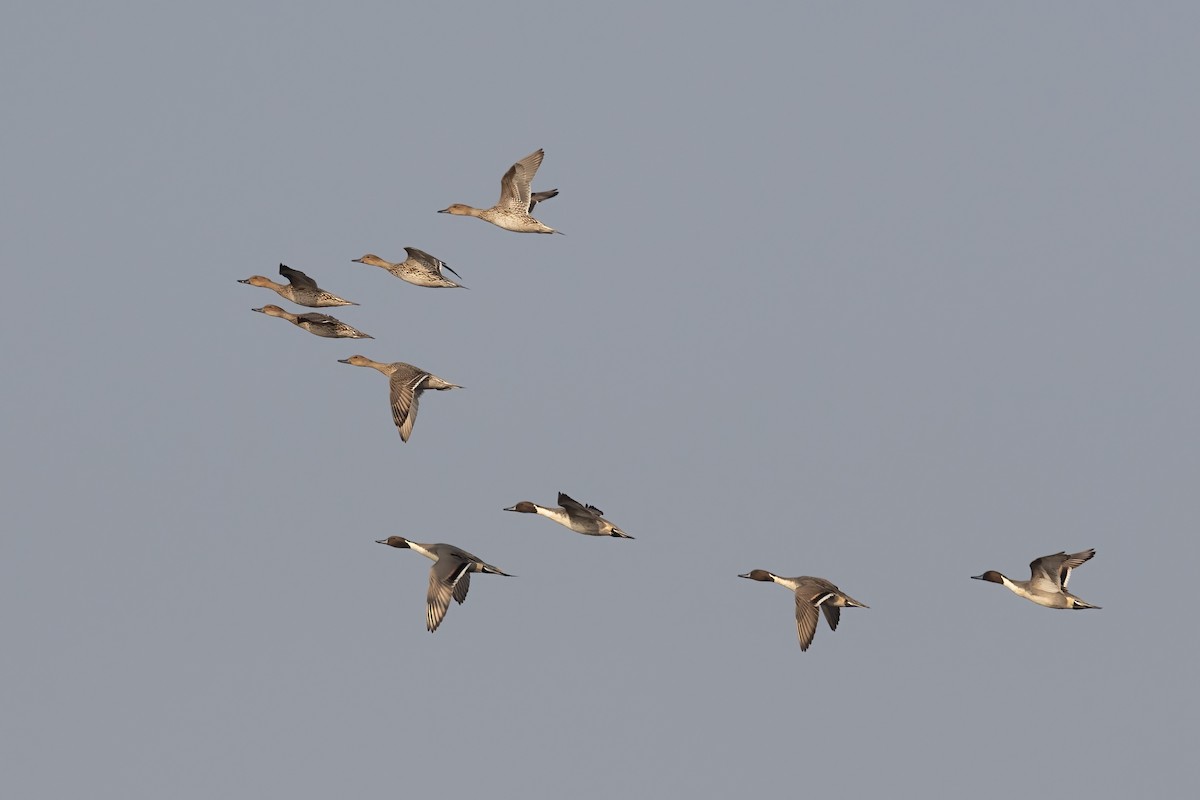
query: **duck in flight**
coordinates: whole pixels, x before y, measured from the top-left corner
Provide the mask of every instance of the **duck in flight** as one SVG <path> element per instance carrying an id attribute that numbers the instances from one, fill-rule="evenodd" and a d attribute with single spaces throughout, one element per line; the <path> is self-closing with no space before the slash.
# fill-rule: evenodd
<path id="1" fill-rule="evenodd" d="M 558 195 L 557 189 L 539 192 L 531 192 L 531 184 L 544 156 L 544 149 L 538 149 L 511 166 L 502 178 L 500 199 L 491 209 L 479 209 L 463 204 L 456 203 L 438 212 L 479 218 L 510 231 L 518 232 L 552 234 L 561 232 L 547 226 L 533 217 L 531 212 L 538 203 Z"/>
<path id="2" fill-rule="evenodd" d="M 1014 581 L 997 571 L 991 570 L 971 578 L 1001 584 L 1017 595 L 1045 607 L 1060 609 L 1082 609 L 1101 608 L 1084 601 L 1067 591 L 1068 581 L 1073 570 L 1094 557 L 1096 550 L 1091 549 L 1068 555 L 1065 551 L 1035 559 L 1030 563 L 1031 577 L 1026 581 Z"/>

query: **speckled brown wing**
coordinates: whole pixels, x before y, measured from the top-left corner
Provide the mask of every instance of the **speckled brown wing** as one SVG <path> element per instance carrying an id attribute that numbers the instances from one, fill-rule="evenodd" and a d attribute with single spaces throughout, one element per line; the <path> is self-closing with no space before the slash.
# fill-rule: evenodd
<path id="1" fill-rule="evenodd" d="M 413 247 L 405 247 L 404 249 L 408 256 L 420 263 L 430 272 L 439 276 L 442 276 L 441 270 L 444 268 L 461 279 L 460 275 L 448 265 L 444 262 L 428 253 Z"/>
<path id="2" fill-rule="evenodd" d="M 511 209 L 524 213 L 528 212 L 531 200 L 531 183 L 542 161 L 544 154 L 544 149 L 538 149 L 511 166 L 502 178 L 501 193 L 497 206 Z"/>
<path id="3" fill-rule="evenodd" d="M 398 429 L 402 440 L 407 442 L 411 435 L 419 407 L 420 385 L 428 375 L 423 372 L 406 372 L 394 374 L 390 379 L 390 397 L 394 422 Z"/>

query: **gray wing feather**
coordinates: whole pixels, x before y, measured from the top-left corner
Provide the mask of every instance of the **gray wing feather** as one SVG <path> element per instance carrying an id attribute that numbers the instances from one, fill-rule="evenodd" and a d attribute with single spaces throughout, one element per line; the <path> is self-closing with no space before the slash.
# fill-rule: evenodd
<path id="1" fill-rule="evenodd" d="M 469 564 L 462 560 L 447 556 L 443 556 L 431 567 L 427 595 L 427 629 L 431 632 L 436 630 L 441 623 L 447 611 L 452 595 L 457 599 L 458 591 L 457 584 L 461 582 Z M 464 588 L 462 595 L 465 600 L 466 591 Z"/>
<path id="2" fill-rule="evenodd" d="M 464 603 L 470 587 L 470 571 L 462 573 L 462 576 L 454 587 L 453 594 L 453 599 L 460 604 Z"/>
<path id="3" fill-rule="evenodd" d="M 796 599 L 796 615 L 797 631 L 801 650 L 806 652 L 814 638 L 819 616 L 815 606 L 797 594 Z"/>
<path id="4" fill-rule="evenodd" d="M 594 506 L 582 504 L 564 493 L 559 491 L 558 496 L 558 504 L 571 513 L 579 514 L 586 517 L 590 516 L 601 517 L 604 513 Z"/>

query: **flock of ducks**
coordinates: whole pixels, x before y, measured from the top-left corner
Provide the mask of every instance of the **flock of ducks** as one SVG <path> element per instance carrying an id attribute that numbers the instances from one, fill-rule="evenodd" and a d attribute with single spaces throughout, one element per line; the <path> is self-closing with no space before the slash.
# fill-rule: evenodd
<path id="1" fill-rule="evenodd" d="M 446 614 L 451 600 L 464 604 L 469 590 L 471 573 L 511 575 L 456 546 L 444 543 L 422 543 L 398 536 L 390 536 L 376 543 L 412 550 L 432 560 L 426 602 L 427 631 L 436 631 Z M 541 148 L 512 165 L 502 177 L 500 198 L 492 208 L 482 209 L 455 203 L 437 213 L 477 217 L 506 230 L 521 233 L 562 234 L 531 216 L 536 205 L 557 195 L 559 190 L 532 192 L 531 184 L 545 154 Z M 785 577 L 757 568 L 738 577 L 781 585 L 794 594 L 797 632 L 802 652 L 810 648 L 822 614 L 832 631 L 838 629 L 841 608 L 869 608 L 866 604 L 852 598 L 827 579 L 809 576 Z M 1067 591 L 1071 571 L 1095 556 L 1094 548 L 1073 554 L 1062 552 L 1038 558 L 1030 563 L 1031 579 L 1017 582 L 992 569 L 972 578 L 1003 585 L 1015 594 L 1044 607 L 1060 609 L 1099 609 Z M 372 368 L 388 377 L 393 421 L 404 443 L 411 437 L 422 391 L 463 388 L 405 362 L 381 363 L 358 354 L 338 362 Z M 635 538 L 604 517 L 603 511 L 559 492 L 556 508 L 523 500 L 503 510 L 543 516 L 578 534 L 629 539 Z M 404 247 L 408 259 L 395 264 L 370 253 L 352 261 L 383 268 L 396 277 L 417 286 L 433 288 L 467 288 L 444 275 L 448 271 L 461 281 L 461 276 L 441 260 L 415 247 Z M 323 289 L 305 273 L 280 264 L 279 273 L 288 282 L 285 286 L 259 274 L 238 282 L 269 289 L 297 305 L 315 308 L 359 305 Z M 369 335 L 327 314 L 314 312 L 294 314 L 274 304 L 252 310 L 284 319 L 314 335 L 329 338 L 373 339 Z"/>

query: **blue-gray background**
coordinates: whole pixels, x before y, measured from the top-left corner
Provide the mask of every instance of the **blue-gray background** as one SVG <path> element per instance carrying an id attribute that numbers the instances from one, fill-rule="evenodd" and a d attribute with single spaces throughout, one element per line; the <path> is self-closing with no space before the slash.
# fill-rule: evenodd
<path id="1" fill-rule="evenodd" d="M 1050 796 L 1179 796 L 1195 787 L 1197 637 L 1192 613 L 1200 449 L 1197 366 L 1200 13 L 1193 4 L 1015 3 L 985 12 L 952 4 L 665 6 L 381 3 L 352 5 L 23 4 L 7 8 L 0 38 L 4 118 L 2 168 L 4 546 L 0 563 L 3 790 L 7 797 L 713 797 L 802 791 L 856 797 L 919 789 L 988 798 L 1031 787 Z M 377 340 L 327 341 L 248 310 L 278 298 L 235 282 L 286 262 L 363 306 L 333 312 Z M 435 636 L 422 623 L 428 561 L 372 542 L 389 534 L 456 543 L 520 577 L 480 576 Z M 563 191 L 537 214 L 567 236 L 521 235 L 433 212 L 453 202 L 490 206 L 506 166 L 539 146 L 548 153 L 534 186 Z M 735 577 L 753 568 L 826 576 L 866 603 L 800 653 L 786 592 Z M 968 576 L 993 567 L 1022 578 L 1036 555 L 1097 547 L 1071 588 L 1104 610 L 1075 614 L 1042 609 Z M 381 375 L 335 363 L 354 353 L 415 363 L 467 388 L 426 395 L 411 442 L 397 439 Z M 559 489 L 599 506 L 638 540 L 589 539 L 502 508 L 522 498 L 550 504 Z M 405 244 L 429 250 L 461 271 L 470 291 L 419 289 L 351 260 L 369 251 L 400 261 Z"/>

